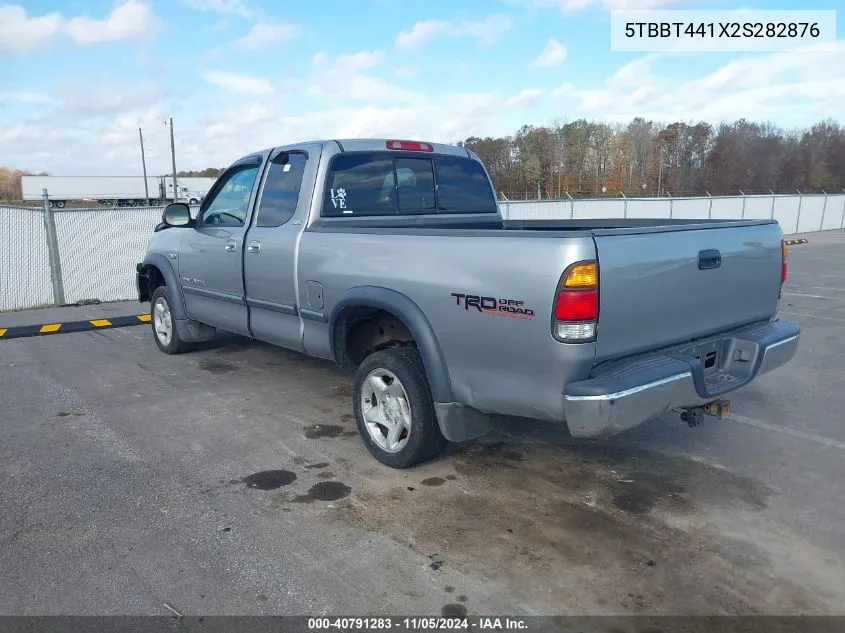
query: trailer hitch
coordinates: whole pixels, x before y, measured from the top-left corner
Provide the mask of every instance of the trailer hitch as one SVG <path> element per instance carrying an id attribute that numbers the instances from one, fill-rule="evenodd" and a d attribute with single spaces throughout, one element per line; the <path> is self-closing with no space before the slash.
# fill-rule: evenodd
<path id="1" fill-rule="evenodd" d="M 725 419 L 729 417 L 730 413 L 730 404 L 728 400 L 717 400 L 698 407 L 684 408 L 679 411 L 681 420 L 687 423 L 689 427 L 695 427 L 701 425 L 704 420 L 704 416 L 714 417 L 718 419 Z"/>

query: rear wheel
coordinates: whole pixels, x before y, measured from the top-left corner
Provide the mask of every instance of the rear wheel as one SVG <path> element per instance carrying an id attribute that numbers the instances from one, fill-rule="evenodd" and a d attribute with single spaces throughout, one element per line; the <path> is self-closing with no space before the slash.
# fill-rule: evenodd
<path id="1" fill-rule="evenodd" d="M 406 468 L 434 458 L 444 449 L 447 443 L 440 430 L 435 413 L 431 393 L 419 352 L 411 345 L 377 351 L 366 358 L 357 369 L 353 392 L 353 406 L 359 432 L 370 453 L 379 461 L 393 468 Z"/>
<path id="2" fill-rule="evenodd" d="M 159 286 L 154 291 L 151 298 L 151 322 L 155 343 L 162 352 L 169 354 L 178 354 L 189 350 L 191 345 L 183 340 L 179 336 L 170 307 L 170 300 L 166 286 Z"/>

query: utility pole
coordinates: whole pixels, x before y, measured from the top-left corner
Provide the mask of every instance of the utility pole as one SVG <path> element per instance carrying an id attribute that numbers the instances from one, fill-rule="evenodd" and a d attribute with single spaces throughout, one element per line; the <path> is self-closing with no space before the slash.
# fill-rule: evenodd
<path id="1" fill-rule="evenodd" d="M 143 140 L 142 129 L 143 128 L 139 127 L 139 134 L 142 164 L 144 181 L 146 201 L 147 206 L 150 206 L 150 201 L 148 188 L 147 173 L 145 159 L 144 147 Z"/>
<path id="2" fill-rule="evenodd" d="M 178 193 L 177 174 L 175 156 L 175 147 L 173 125 L 173 119 L 171 116 L 169 120 L 171 147 L 173 187 L 173 202 L 178 202 Z"/>

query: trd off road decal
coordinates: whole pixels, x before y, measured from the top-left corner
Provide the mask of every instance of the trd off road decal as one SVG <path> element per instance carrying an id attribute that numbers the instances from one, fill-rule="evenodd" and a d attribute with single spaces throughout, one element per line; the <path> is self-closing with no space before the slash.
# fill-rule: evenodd
<path id="1" fill-rule="evenodd" d="M 457 307 L 462 308 L 466 311 L 477 311 L 483 314 L 488 314 L 526 320 L 530 320 L 534 318 L 535 314 L 533 310 L 526 307 L 524 302 L 518 300 L 475 295 L 470 295 L 458 293 L 450 293 L 455 299 Z"/>

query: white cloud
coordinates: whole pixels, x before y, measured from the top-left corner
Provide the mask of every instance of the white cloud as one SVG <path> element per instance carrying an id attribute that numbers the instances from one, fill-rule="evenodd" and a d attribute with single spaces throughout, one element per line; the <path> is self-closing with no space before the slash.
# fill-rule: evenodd
<path id="1" fill-rule="evenodd" d="M 55 100 L 49 95 L 45 93 L 25 92 L 0 92 L 0 102 L 8 100 L 26 103 L 55 103 Z"/>
<path id="2" fill-rule="evenodd" d="M 684 58 L 653 54 L 634 60 L 622 66 L 598 88 L 579 88 L 568 83 L 552 93 L 578 115 L 624 121 L 640 116 L 661 121 L 682 120 L 704 120 L 713 123 L 743 117 L 756 120 L 770 120 L 786 126 L 807 124 L 808 112 L 821 112 L 836 118 L 845 117 L 845 82 L 830 80 L 830 68 L 845 68 L 845 42 L 839 41 L 832 45 L 812 47 L 799 51 L 782 52 L 739 57 L 704 75 L 695 77 L 661 74 L 656 67 L 659 61 Z"/>
<path id="3" fill-rule="evenodd" d="M 406 49 L 414 48 L 436 37 L 466 37 L 476 39 L 480 45 L 489 45 L 498 40 L 502 34 L 513 27 L 514 23 L 509 17 L 501 15 L 493 15 L 482 21 L 470 21 L 452 22 L 432 19 L 415 23 L 409 31 L 402 32 L 397 35 L 395 41 L 396 47 Z"/>
<path id="4" fill-rule="evenodd" d="M 318 99 L 324 99 L 332 103 L 344 102 L 348 100 L 362 102 L 371 102 L 377 97 L 383 105 L 415 101 L 422 96 L 416 91 L 407 89 L 376 75 L 371 72 L 383 62 L 384 54 L 380 51 L 361 51 L 356 53 L 334 56 L 324 52 L 317 52 L 312 59 L 312 74 L 308 81 L 305 91 L 308 96 Z"/>
<path id="5" fill-rule="evenodd" d="M 323 51 L 315 53 L 312 59 L 313 65 L 319 69 L 330 69 L 335 72 L 340 74 L 360 72 L 377 66 L 384 60 L 384 53 L 375 49 L 374 51 L 362 51 L 354 53 L 333 56 Z"/>
<path id="6" fill-rule="evenodd" d="M 115 8 L 106 19 L 100 20 L 78 17 L 73 18 L 68 21 L 66 29 L 71 38 L 79 44 L 90 44 L 115 41 L 132 38 L 147 37 L 155 34 L 160 28 L 161 22 L 156 16 L 149 4 L 135 0 L 130 0 Z"/>
<path id="7" fill-rule="evenodd" d="M 114 117 L 136 112 L 162 102 L 166 95 L 160 84 L 154 81 L 142 80 L 131 81 L 127 80 L 116 80 L 110 77 L 81 75 L 63 81 L 57 91 L 55 102 L 61 105 L 61 110 L 56 114 L 67 118 Z"/>
<path id="8" fill-rule="evenodd" d="M 251 76 L 233 72 L 217 70 L 208 70 L 202 73 L 204 78 L 207 82 L 230 91 L 238 93 L 256 95 L 268 95 L 273 93 L 274 89 L 272 83 L 267 78 Z"/>
<path id="9" fill-rule="evenodd" d="M 566 59 L 567 53 L 566 47 L 555 38 L 549 38 L 545 47 L 538 57 L 533 60 L 530 64 L 531 67 L 540 68 L 546 68 L 558 66 Z"/>
<path id="10" fill-rule="evenodd" d="M 534 103 L 544 94 L 544 91 L 540 89 L 524 89 L 517 94 L 505 101 L 505 107 L 508 108 L 520 107 Z"/>
<path id="11" fill-rule="evenodd" d="M 68 37 L 78 44 L 85 45 L 154 36 L 160 28 L 161 22 L 148 3 L 137 0 L 129 0 L 116 7 L 105 19 L 93 19 L 85 17 L 76 17 L 68 18 L 56 12 L 41 16 L 29 16 L 26 10 L 18 5 L 8 5 L 0 6 L 0 53 L 17 54 L 26 54 L 47 47 L 63 37 Z"/>
<path id="12" fill-rule="evenodd" d="M 247 19 L 251 18 L 256 14 L 241 0 L 184 0 L 185 4 L 194 10 L 212 12 L 227 15 L 237 15 Z"/>
<path id="13" fill-rule="evenodd" d="M 299 36 L 302 28 L 298 25 L 284 23 L 278 24 L 259 23 L 254 25 L 246 35 L 235 42 L 235 47 L 247 50 L 257 50 L 266 48 L 277 42 L 294 38 Z"/>
<path id="14" fill-rule="evenodd" d="M 14 54 L 25 54 L 47 46 L 60 36 L 65 24 L 65 18 L 60 14 L 55 12 L 47 15 L 36 17 L 29 17 L 26 10 L 22 6 L 16 5 L 5 5 L 0 7 L 0 52 Z"/>

